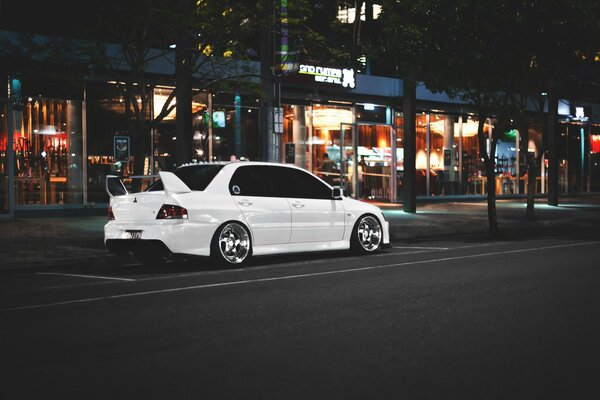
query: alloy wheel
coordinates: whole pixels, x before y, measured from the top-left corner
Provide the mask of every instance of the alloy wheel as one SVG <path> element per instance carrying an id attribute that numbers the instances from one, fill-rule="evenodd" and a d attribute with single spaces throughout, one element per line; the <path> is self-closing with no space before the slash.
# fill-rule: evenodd
<path id="1" fill-rule="evenodd" d="M 239 264 L 243 262 L 249 254 L 250 248 L 250 239 L 248 234 L 244 227 L 236 223 L 229 223 L 223 227 L 219 235 L 218 242 L 218 246 L 223 259 L 229 263 L 234 264 Z"/>

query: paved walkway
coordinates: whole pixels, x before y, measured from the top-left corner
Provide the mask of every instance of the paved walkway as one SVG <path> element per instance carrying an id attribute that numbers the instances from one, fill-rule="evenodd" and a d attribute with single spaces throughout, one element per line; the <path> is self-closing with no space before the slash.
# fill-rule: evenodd
<path id="1" fill-rule="evenodd" d="M 84 217 L 57 217 L 25 218 L 10 220 L 0 220 L 0 270 L 12 270 L 22 268 L 38 268 L 84 262 L 94 262 L 106 256 L 103 244 L 103 227 L 106 222 L 106 216 L 86 216 Z M 401 205 L 379 204 L 389 222 L 392 239 L 396 241 L 411 241 L 444 239 L 466 234 L 479 234 L 484 240 L 488 233 L 487 210 L 487 201 L 470 201 L 437 202 L 418 203 L 416 215 L 403 212 Z M 540 199 L 536 204 L 536 218 L 532 223 L 525 220 L 525 203 L 524 199 L 512 200 L 501 200 L 497 202 L 499 225 L 505 236 L 517 232 L 534 234 L 549 227 L 575 228 L 579 226 L 597 226 L 600 230 L 600 195 L 591 195 L 565 198 L 561 198 L 559 207 L 546 206 L 545 199 Z"/>

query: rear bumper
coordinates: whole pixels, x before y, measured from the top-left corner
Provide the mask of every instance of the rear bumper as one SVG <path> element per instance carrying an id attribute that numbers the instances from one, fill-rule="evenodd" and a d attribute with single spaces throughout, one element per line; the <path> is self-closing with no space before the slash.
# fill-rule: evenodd
<path id="1" fill-rule="evenodd" d="M 141 252 L 154 255 L 161 257 L 167 257 L 171 255 L 171 252 L 167 246 L 160 240 L 150 240 L 128 239 L 108 239 L 104 242 L 108 252 L 120 254 L 131 252 Z"/>
<path id="2" fill-rule="evenodd" d="M 217 225 L 177 220 L 167 220 L 156 222 L 131 222 L 111 221 L 104 226 L 104 239 L 106 248 L 110 252 L 120 253 L 132 251 L 145 251 L 167 255 L 172 253 L 205 256 L 210 255 L 210 243 Z M 141 231 L 141 238 L 129 239 L 127 231 Z"/>

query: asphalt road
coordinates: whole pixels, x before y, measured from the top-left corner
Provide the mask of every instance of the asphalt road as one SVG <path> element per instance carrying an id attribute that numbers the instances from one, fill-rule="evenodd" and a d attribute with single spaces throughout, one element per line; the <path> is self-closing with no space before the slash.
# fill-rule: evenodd
<path id="1" fill-rule="evenodd" d="M 0 399 L 38 398 L 285 399 L 415 399 L 600 398 L 600 302 L 599 233 L 590 230 L 552 232 L 495 241 L 465 236 L 443 241 L 396 242 L 392 249 L 369 257 L 355 257 L 345 252 L 258 258 L 244 269 L 218 270 L 202 259 L 149 268 L 121 256 L 93 264 L 0 274 Z"/>

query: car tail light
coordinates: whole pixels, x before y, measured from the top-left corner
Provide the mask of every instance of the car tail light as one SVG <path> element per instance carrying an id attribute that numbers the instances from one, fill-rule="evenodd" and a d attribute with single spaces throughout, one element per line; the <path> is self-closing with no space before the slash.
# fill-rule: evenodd
<path id="1" fill-rule="evenodd" d="M 109 205 L 108 210 L 108 220 L 115 220 L 115 218 L 114 214 L 112 210 L 112 206 Z"/>
<path id="2" fill-rule="evenodd" d="M 175 205 L 163 204 L 157 215 L 156 219 L 188 219 L 188 210 L 180 206 Z"/>

